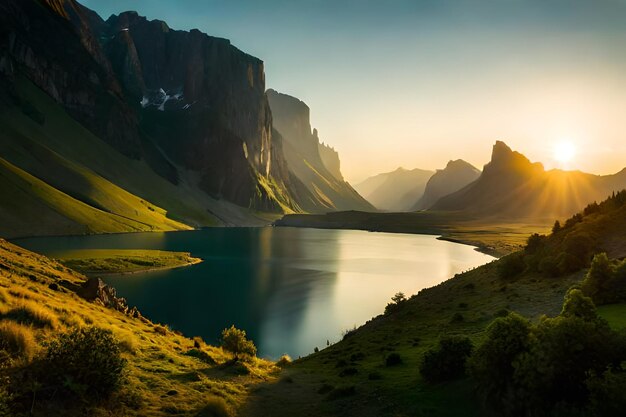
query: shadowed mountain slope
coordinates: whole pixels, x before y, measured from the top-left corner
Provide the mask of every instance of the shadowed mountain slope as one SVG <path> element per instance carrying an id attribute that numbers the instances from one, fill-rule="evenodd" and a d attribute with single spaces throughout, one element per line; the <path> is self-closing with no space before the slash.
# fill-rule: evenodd
<path id="1" fill-rule="evenodd" d="M 468 163 L 459 159 L 460 160 L 449 161 L 445 168 L 436 172 L 427 182 L 423 195 L 412 208 L 414 210 L 423 210 L 428 209 L 437 202 L 440 198 L 459 190 L 476 180 L 480 175 L 481 171 Z"/>

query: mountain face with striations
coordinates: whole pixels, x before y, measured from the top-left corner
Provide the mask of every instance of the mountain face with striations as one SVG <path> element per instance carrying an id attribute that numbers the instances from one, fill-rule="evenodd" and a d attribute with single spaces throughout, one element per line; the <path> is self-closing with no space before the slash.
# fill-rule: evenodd
<path id="1" fill-rule="evenodd" d="M 445 168 L 437 171 L 428 181 L 423 195 L 412 208 L 414 210 L 424 210 L 428 209 L 437 202 L 440 198 L 459 190 L 476 180 L 480 175 L 481 171 L 463 160 L 450 160 Z"/>
<path id="2" fill-rule="evenodd" d="M 148 230 L 180 230 L 196 226 L 266 224 L 266 213 L 286 213 L 308 209 L 364 208 L 355 192 L 350 198 L 359 204 L 349 205 L 333 201 L 333 195 L 325 194 L 327 201 L 320 203 L 305 184 L 289 170 L 281 136 L 273 127 L 271 110 L 265 93 L 264 62 L 233 47 L 228 40 L 212 37 L 197 31 L 173 31 L 164 21 L 150 21 L 131 11 L 105 20 L 73 0 L 5 0 L 0 3 L 0 157 L 0 187 L 4 198 L 0 203 L 0 235 L 8 237 L 38 234 L 72 234 Z M 334 179 L 339 167 L 334 165 L 328 176 Z"/>
<path id="3" fill-rule="evenodd" d="M 355 185 L 355 189 L 377 208 L 381 210 L 397 212 L 410 211 L 415 204 L 422 196 L 428 181 L 434 173 L 433 171 L 417 169 L 409 170 L 400 167 L 394 171 L 380 174 L 369 178 L 359 184 Z"/>
<path id="4" fill-rule="evenodd" d="M 320 142 L 317 130 L 311 129 L 310 118 L 310 109 L 305 103 L 294 97 L 269 89 L 267 94 L 273 117 L 273 126 L 282 139 L 282 149 L 299 203 L 304 210 L 311 212 L 324 212 L 338 210 L 358 210 L 373 211 L 374 207 L 362 197 L 344 180 L 340 170 L 340 162 L 338 154 L 330 147 Z"/>
<path id="5" fill-rule="evenodd" d="M 626 188 L 626 169 L 614 175 L 598 176 L 577 171 L 545 170 L 541 163 L 532 163 L 523 155 L 510 149 L 505 143 L 499 141 L 494 145 L 491 159 L 478 179 L 460 190 L 442 198 L 431 207 L 432 210 L 451 211 L 459 211 L 474 216 L 483 217 L 543 219 L 548 218 L 569 216 L 577 212 L 590 202 L 603 200 L 612 193 Z"/>

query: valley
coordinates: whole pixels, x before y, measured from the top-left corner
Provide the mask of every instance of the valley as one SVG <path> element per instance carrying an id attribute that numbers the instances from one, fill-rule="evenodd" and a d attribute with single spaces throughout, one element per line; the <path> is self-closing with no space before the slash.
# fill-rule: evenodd
<path id="1" fill-rule="evenodd" d="M 323 1 L 308 4 L 261 2 L 190 3 L 56 0 L 2 0 L 0 10 L 0 416 L 80 417 L 391 416 L 613 417 L 626 408 L 626 179 L 622 129 L 624 69 L 619 40 L 626 36 L 620 7 L 546 4 L 427 4 L 399 1 L 357 7 Z"/>

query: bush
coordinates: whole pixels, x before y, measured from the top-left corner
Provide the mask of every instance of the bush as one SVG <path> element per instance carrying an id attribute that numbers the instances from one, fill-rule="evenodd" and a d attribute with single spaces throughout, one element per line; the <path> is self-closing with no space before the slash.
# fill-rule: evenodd
<path id="1" fill-rule="evenodd" d="M 33 357 L 36 347 L 36 343 L 34 337 L 33 332 L 30 328 L 13 322 L 4 321 L 0 323 L 0 350 L 4 350 L 11 355 L 29 360 Z"/>
<path id="2" fill-rule="evenodd" d="M 237 329 L 234 325 L 229 328 L 222 331 L 222 348 L 234 354 L 236 359 L 241 355 L 256 356 L 257 350 L 253 342 L 246 338 L 246 332 L 243 330 Z"/>
<path id="3" fill-rule="evenodd" d="M 517 252 L 519 253 L 514 253 L 502 258 L 498 265 L 498 273 L 501 279 L 509 279 L 517 277 L 520 274 L 526 269 L 526 265 L 523 256 L 523 252 Z"/>
<path id="4" fill-rule="evenodd" d="M 126 362 L 121 356 L 118 342 L 114 337 L 111 331 L 95 327 L 87 327 L 73 330 L 67 333 L 62 334 L 48 345 L 46 353 L 40 365 L 40 379 L 45 387 L 56 390 L 63 395 L 78 395 L 82 397 L 89 395 L 105 398 L 109 396 L 118 389 L 122 381 L 123 372 Z"/>
<path id="5" fill-rule="evenodd" d="M 591 266 L 583 281 L 581 286 L 583 293 L 587 296 L 591 297 L 596 304 L 605 304 L 618 301 L 625 296 L 623 287 L 626 283 L 626 277 L 622 277 L 624 275 L 624 264 L 620 263 L 616 267 L 609 259 L 605 252 L 595 255 L 592 261 Z"/>
<path id="6" fill-rule="evenodd" d="M 478 385 L 479 391 L 483 396 L 486 403 L 492 405 L 494 409 L 501 408 L 501 414 L 510 414 L 514 405 L 508 402 L 514 392 L 514 388 L 512 384 L 514 371 L 513 361 L 521 354 L 528 351 L 530 347 L 531 323 L 517 314 L 512 312 L 505 317 L 496 319 L 487 327 L 485 340 L 476 350 L 468 362 L 468 368 Z"/>
<path id="7" fill-rule="evenodd" d="M 225 400 L 219 397 L 213 397 L 206 403 L 204 407 L 197 415 L 197 417 L 230 417 L 234 415 L 232 409 L 228 405 Z"/>
<path id="8" fill-rule="evenodd" d="M 399 365 L 403 363 L 403 362 L 399 354 L 394 352 L 395 353 L 391 353 L 386 357 L 385 364 L 387 367 Z"/>
<path id="9" fill-rule="evenodd" d="M 447 381 L 461 377 L 465 375 L 466 363 L 473 350 L 473 346 L 470 340 L 466 337 L 448 337 L 440 339 L 437 347 L 427 351 L 424 356 L 419 369 L 422 376 L 426 381 L 433 383 Z"/>
<path id="10" fill-rule="evenodd" d="M 525 252 L 528 254 L 533 254 L 541 250 L 544 246 L 547 239 L 545 235 L 540 235 L 536 233 L 530 236 L 527 240 L 527 243 L 525 247 Z"/>
<path id="11" fill-rule="evenodd" d="M 623 337 L 611 330 L 606 321 L 598 317 L 592 302 L 577 289 L 571 289 L 566 296 L 561 315 L 554 318 L 543 317 L 538 325 L 533 325 L 515 314 L 496 320 L 488 327 L 486 340 L 477 350 L 470 360 L 470 368 L 485 402 L 502 416 L 530 416 L 617 415 L 610 413 L 591 413 L 589 408 L 606 406 L 611 409 L 612 405 L 599 403 L 610 399 L 615 395 L 623 397 L 624 378 L 606 373 L 612 370 L 621 370 L 621 364 L 626 358 L 626 344 Z M 600 379 L 593 375 L 605 375 Z"/>
<path id="12" fill-rule="evenodd" d="M 558 277 L 560 274 L 560 270 L 556 260 L 553 256 L 545 256 L 539 263 L 539 271 L 545 275 L 551 277 Z"/>
<path id="13" fill-rule="evenodd" d="M 451 317 L 450 324 L 460 323 L 464 322 L 464 317 L 461 313 L 457 312 Z"/>
<path id="14" fill-rule="evenodd" d="M 292 360 L 290 356 L 286 354 L 283 354 L 276 363 L 276 365 L 280 367 L 284 367 L 292 363 Z"/>

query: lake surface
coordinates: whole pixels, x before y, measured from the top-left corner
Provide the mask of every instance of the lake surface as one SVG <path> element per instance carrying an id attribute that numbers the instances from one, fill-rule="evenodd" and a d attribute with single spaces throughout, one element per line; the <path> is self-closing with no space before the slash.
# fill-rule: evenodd
<path id="1" fill-rule="evenodd" d="M 53 256 L 60 250 L 83 249 L 154 249 L 191 252 L 193 256 L 204 259 L 203 263 L 186 268 L 133 275 L 108 277 L 104 280 L 116 288 L 119 296 L 126 297 L 130 305 L 136 305 L 145 316 L 156 322 L 166 323 L 188 336 L 201 335 L 207 342 L 217 343 L 222 329 L 231 325 L 244 329 L 257 345 L 260 356 L 276 358 L 285 352 L 294 357 L 311 353 L 316 346 L 321 348 L 341 338 L 342 331 L 362 324 L 382 312 L 392 296 L 399 290 L 409 295 L 442 282 L 455 274 L 491 261 L 492 257 L 475 251 L 473 247 L 437 240 L 434 236 L 384 233 L 344 230 L 327 230 L 267 227 L 263 228 L 215 228 L 197 231 L 24 239 L 15 242 L 31 250 Z"/>

